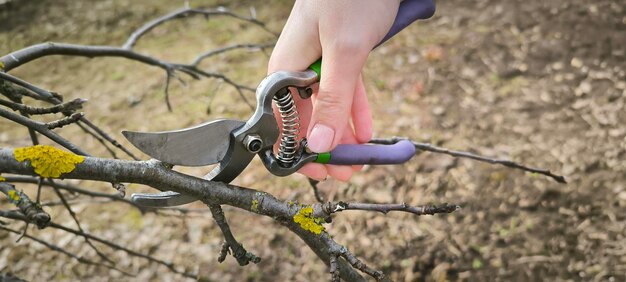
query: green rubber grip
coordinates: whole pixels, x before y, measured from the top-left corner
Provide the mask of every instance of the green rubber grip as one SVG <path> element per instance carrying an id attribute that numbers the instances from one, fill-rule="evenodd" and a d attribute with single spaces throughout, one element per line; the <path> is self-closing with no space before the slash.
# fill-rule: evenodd
<path id="1" fill-rule="evenodd" d="M 322 58 L 319 59 L 309 66 L 309 69 L 313 70 L 317 75 L 319 80 L 321 77 L 321 70 Z"/>

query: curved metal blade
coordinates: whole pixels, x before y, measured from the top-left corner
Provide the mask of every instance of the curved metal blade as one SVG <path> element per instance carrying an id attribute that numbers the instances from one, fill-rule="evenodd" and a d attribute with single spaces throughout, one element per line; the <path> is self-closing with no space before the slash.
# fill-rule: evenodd
<path id="1" fill-rule="evenodd" d="M 223 159 L 229 148 L 230 138 L 231 132 L 246 123 L 242 121 L 226 119 L 222 119 L 209 122 L 192 127 L 178 130 L 161 132 L 142 132 L 122 131 L 123 135 L 136 147 L 151 157 L 170 164 L 188 166 L 203 166 L 218 163 Z"/>

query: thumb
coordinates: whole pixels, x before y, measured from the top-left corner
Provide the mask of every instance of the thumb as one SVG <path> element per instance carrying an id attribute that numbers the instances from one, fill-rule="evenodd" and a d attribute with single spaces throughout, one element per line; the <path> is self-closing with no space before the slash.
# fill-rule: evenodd
<path id="1" fill-rule="evenodd" d="M 345 130 L 352 130 L 347 126 L 351 113 L 353 98 L 355 92 L 355 88 L 359 80 L 360 73 L 370 51 L 362 46 L 354 46 L 354 48 L 350 47 L 336 48 L 326 48 L 322 60 L 321 78 L 319 86 L 319 90 L 313 105 L 313 111 L 307 136 L 309 148 L 316 153 L 327 152 L 334 148 L 339 142 Z"/>

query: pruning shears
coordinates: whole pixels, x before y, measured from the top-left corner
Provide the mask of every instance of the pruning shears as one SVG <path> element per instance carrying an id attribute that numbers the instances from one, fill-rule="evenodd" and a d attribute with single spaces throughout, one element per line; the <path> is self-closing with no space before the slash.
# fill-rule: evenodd
<path id="1" fill-rule="evenodd" d="M 278 176 L 286 176 L 292 174 L 308 163 L 312 162 L 341 165 L 386 164 L 398 164 L 409 160 L 415 153 L 415 147 L 411 142 L 404 140 L 391 145 L 339 144 L 332 152 L 322 153 L 313 153 L 307 149 L 306 139 L 298 140 L 299 118 L 290 89 L 294 89 L 302 99 L 308 99 L 312 94 L 311 86 L 319 81 L 321 69 L 321 58 L 303 72 L 280 71 L 270 74 L 261 81 L 256 90 L 256 109 L 252 116 L 246 121 L 223 119 L 207 122 L 193 127 L 171 131 L 159 132 L 142 132 L 122 131 L 123 135 L 136 147 L 153 158 L 172 165 L 195 166 L 217 165 L 205 178 L 212 181 L 229 183 L 243 171 L 257 154 L 269 172 Z M 389 32 L 378 45 L 386 41 L 417 19 L 425 19 L 433 16 L 435 6 L 432 0 L 406 0 L 401 2 L 396 18 Z M 156 207 L 165 207 L 181 205 L 196 201 L 195 197 L 170 191 L 154 194 L 132 194 L 132 200 L 141 206 Z M 272 107 L 273 102 L 277 105 L 280 115 L 283 131 L 281 135 Z M 280 137 L 279 150 L 274 154 L 273 146 Z"/>

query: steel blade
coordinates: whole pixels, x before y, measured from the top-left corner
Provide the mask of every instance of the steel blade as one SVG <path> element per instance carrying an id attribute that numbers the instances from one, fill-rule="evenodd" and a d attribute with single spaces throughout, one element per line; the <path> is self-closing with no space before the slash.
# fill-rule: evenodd
<path id="1" fill-rule="evenodd" d="M 151 157 L 170 164 L 188 166 L 203 166 L 217 163 L 221 161 L 229 148 L 230 138 L 230 133 L 235 129 L 243 125 L 245 122 L 237 120 L 222 119 L 209 122 L 192 127 L 178 130 L 161 132 L 142 132 L 122 131 L 123 135 L 136 147 Z"/>

